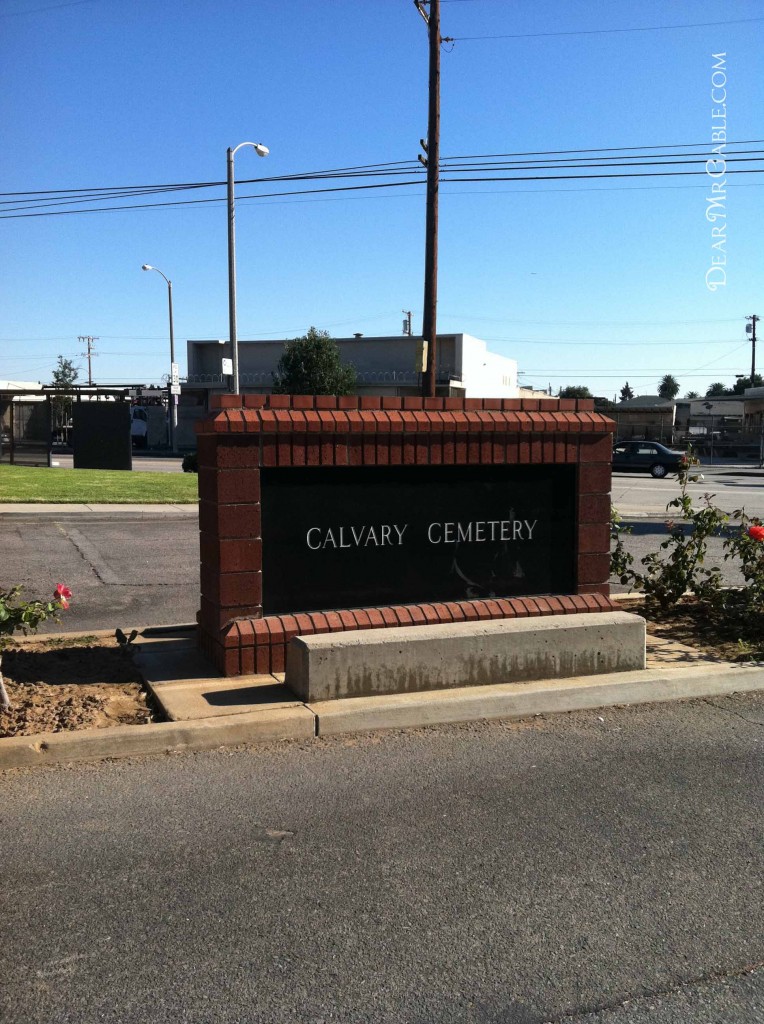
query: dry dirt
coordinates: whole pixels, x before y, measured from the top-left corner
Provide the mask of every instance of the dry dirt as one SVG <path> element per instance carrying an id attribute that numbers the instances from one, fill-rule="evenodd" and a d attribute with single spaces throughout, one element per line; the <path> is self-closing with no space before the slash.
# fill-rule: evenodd
<path id="1" fill-rule="evenodd" d="M 650 635 L 684 644 L 704 653 L 725 661 L 738 663 L 764 660 L 764 623 L 760 618 L 756 621 L 748 620 L 744 628 L 746 643 L 740 640 L 740 625 L 726 624 L 689 596 L 659 618 L 653 618 L 645 611 L 644 600 L 640 597 L 618 602 L 622 610 L 645 616 L 647 623 L 647 631 Z"/>
<path id="2" fill-rule="evenodd" d="M 11 704 L 10 710 L 0 710 L 0 737 L 4 737 L 131 724 L 144 724 L 152 720 L 153 713 L 147 704 L 140 678 L 129 652 L 123 652 L 113 637 L 16 638 L 2 653 L 2 673 Z"/>

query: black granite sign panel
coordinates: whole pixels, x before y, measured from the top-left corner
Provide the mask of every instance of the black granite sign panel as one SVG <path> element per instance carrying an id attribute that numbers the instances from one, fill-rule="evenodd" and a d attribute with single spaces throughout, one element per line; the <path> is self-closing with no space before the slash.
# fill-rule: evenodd
<path id="1" fill-rule="evenodd" d="M 575 586 L 575 466 L 432 467 L 262 468 L 263 613 L 272 614 L 443 601 L 572 593 Z"/>

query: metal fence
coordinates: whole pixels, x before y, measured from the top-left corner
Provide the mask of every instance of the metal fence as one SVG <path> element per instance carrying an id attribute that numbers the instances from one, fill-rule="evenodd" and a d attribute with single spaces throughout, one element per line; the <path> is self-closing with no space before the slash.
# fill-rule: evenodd
<path id="1" fill-rule="evenodd" d="M 52 432 L 51 401 L 49 396 L 28 396 L 15 392 L 11 393 L 0 393 L 0 462 L 16 465 L 31 466 L 50 466 L 51 450 Z"/>

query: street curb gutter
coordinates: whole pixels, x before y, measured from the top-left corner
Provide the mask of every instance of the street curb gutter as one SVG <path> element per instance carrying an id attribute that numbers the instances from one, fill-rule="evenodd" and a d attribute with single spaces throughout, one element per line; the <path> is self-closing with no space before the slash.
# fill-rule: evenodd
<path id="1" fill-rule="evenodd" d="M 73 761 L 138 756 L 272 742 L 290 739 L 304 740 L 344 733 L 420 727 L 504 718 L 513 719 L 620 705 L 662 702 L 764 690 L 764 666 L 730 667 L 728 663 L 707 663 L 698 668 L 652 669 L 558 680 L 453 689 L 379 697 L 352 698 L 189 721 L 42 734 L 0 739 L 0 770 Z"/>
<path id="2" fill-rule="evenodd" d="M 595 677 L 591 676 L 538 682 L 464 688 L 446 691 L 432 691 L 383 697 L 355 698 L 312 703 L 306 706 L 317 716 L 317 736 L 326 736 L 349 732 L 412 727 L 503 718 L 515 719 L 610 706 L 671 701 L 764 689 L 764 667 L 728 667 L 716 664 L 695 669 L 638 670 Z"/>
<path id="3" fill-rule="evenodd" d="M 0 769 L 15 768 L 72 761 L 150 755 L 292 739 L 310 739 L 315 737 L 315 717 L 307 708 L 301 706 L 287 709 L 264 710 L 251 713 L 184 722 L 157 723 L 143 726 L 121 726 L 71 732 L 47 733 L 0 739 Z"/>

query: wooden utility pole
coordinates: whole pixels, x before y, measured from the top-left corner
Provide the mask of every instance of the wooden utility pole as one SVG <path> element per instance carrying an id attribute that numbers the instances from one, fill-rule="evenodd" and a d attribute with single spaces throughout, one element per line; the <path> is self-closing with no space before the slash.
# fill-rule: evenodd
<path id="1" fill-rule="evenodd" d="M 89 336 L 78 336 L 79 343 L 86 343 L 87 347 L 87 351 L 81 354 L 87 356 L 88 364 L 88 385 L 92 387 L 92 358 L 98 354 L 93 351 L 94 344 L 98 339 L 97 337 Z"/>
<path id="2" fill-rule="evenodd" d="M 424 397 L 434 397 L 436 393 L 437 305 L 438 210 L 440 118 L 440 48 L 442 40 L 440 33 L 440 0 L 426 0 L 430 12 L 425 11 L 425 0 L 414 0 L 415 5 L 427 24 L 429 40 L 429 92 L 427 141 L 425 146 L 427 174 L 425 271 L 422 337 L 427 344 L 426 368 L 423 378 L 422 393 Z"/>
<path id="3" fill-rule="evenodd" d="M 751 334 L 752 349 L 751 360 L 751 386 L 754 387 L 754 380 L 756 361 L 756 324 L 760 318 L 760 317 L 755 314 L 746 318 L 750 323 L 750 327 L 747 328 L 747 333 Z"/>

